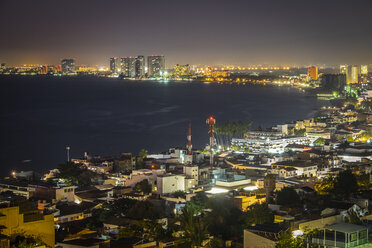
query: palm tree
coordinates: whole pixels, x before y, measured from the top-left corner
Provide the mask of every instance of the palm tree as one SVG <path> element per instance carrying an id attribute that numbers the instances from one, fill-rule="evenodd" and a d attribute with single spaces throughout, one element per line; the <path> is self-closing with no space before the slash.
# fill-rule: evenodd
<path id="1" fill-rule="evenodd" d="M 193 206 L 187 205 L 182 209 L 182 213 L 178 216 L 178 218 L 181 224 L 181 228 L 184 232 L 184 235 L 185 241 L 191 245 L 191 247 L 197 248 L 198 247 L 202 247 L 203 241 L 207 240 L 208 239 L 208 235 L 207 226 L 201 216 L 195 216 L 196 212 L 196 210 Z"/>

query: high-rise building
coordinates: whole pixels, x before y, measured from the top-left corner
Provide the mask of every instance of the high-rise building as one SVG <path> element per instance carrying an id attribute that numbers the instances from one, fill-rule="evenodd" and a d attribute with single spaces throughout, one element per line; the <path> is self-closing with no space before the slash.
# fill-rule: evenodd
<path id="1" fill-rule="evenodd" d="M 120 65 L 120 61 L 118 57 L 113 57 L 111 58 L 110 59 L 110 70 L 112 74 L 120 74 L 121 69 Z"/>
<path id="2" fill-rule="evenodd" d="M 145 57 L 141 55 L 140 55 L 136 57 L 135 72 L 135 77 L 137 78 L 141 78 L 145 76 Z"/>
<path id="3" fill-rule="evenodd" d="M 140 57 L 123 57 L 122 56 L 120 65 L 121 69 L 121 74 L 125 77 L 133 78 L 138 77 L 144 73 L 144 57 L 142 56 L 138 56 Z M 141 58 L 139 59 L 137 58 L 142 57 L 143 65 L 141 62 Z"/>
<path id="4" fill-rule="evenodd" d="M 360 68 L 360 74 L 364 76 L 368 75 L 368 66 L 366 65 L 361 65 Z"/>
<path id="5" fill-rule="evenodd" d="M 313 80 L 318 80 L 318 67 L 316 66 L 310 66 L 308 69 L 308 76 Z"/>
<path id="6" fill-rule="evenodd" d="M 121 60 L 121 74 L 125 77 L 129 77 L 129 58 L 127 57 L 122 57 Z"/>
<path id="7" fill-rule="evenodd" d="M 63 75 L 71 75 L 75 74 L 75 60 L 73 59 L 63 59 L 61 62 L 61 71 Z"/>
<path id="8" fill-rule="evenodd" d="M 128 76 L 131 78 L 135 78 L 136 76 L 136 59 L 137 61 L 136 57 L 128 57 Z"/>
<path id="9" fill-rule="evenodd" d="M 151 77 L 161 76 L 161 72 L 165 69 L 165 59 L 163 55 L 157 56 L 159 55 L 150 55 L 152 56 L 148 56 L 148 76 Z"/>
<path id="10" fill-rule="evenodd" d="M 347 67 L 346 74 L 346 80 L 347 84 L 353 84 L 358 83 L 359 67 L 355 65 L 350 65 Z"/>

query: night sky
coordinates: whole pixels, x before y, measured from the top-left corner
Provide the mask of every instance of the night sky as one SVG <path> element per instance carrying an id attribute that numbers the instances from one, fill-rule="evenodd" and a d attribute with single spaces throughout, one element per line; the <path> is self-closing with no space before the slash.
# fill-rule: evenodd
<path id="1" fill-rule="evenodd" d="M 366 0 L 259 0 L 255 1 L 239 0 L 212 1 L 208 0 L 131 0 L 65 0 L 61 1 L 49 0 L 0 0 L 0 19 L 1 27 L 0 50 L 0 62 L 12 65 L 19 63 L 40 63 L 57 64 L 61 58 L 73 57 L 77 59 L 77 64 L 96 65 L 108 65 L 108 58 L 114 56 L 128 56 L 158 54 L 165 54 L 167 67 L 176 63 L 205 64 L 233 64 L 237 65 L 264 64 L 328 64 L 353 63 L 357 64 L 372 63 L 372 0 Z"/>

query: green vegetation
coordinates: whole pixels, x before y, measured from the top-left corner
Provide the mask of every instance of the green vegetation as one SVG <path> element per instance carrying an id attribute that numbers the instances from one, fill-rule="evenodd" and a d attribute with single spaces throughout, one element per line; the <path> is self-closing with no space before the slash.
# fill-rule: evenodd
<path id="1" fill-rule="evenodd" d="M 307 129 L 301 129 L 297 130 L 294 130 L 294 136 L 305 136 L 306 130 Z"/>
<path id="2" fill-rule="evenodd" d="M 194 245 L 198 245 L 202 240 L 206 240 L 209 235 L 215 237 L 211 242 L 211 247 L 224 247 L 224 240 L 242 240 L 244 228 L 253 224 L 261 224 L 269 222 L 273 222 L 274 218 L 273 214 L 266 204 L 255 204 L 249 207 L 246 212 L 244 212 L 237 208 L 232 201 L 222 196 L 217 196 L 209 199 L 203 192 L 193 197 L 183 210 L 181 215 L 177 217 L 182 222 L 181 230 L 185 232 L 185 240 L 190 244 L 191 240 L 195 240 Z M 203 209 L 208 209 L 208 211 L 204 211 Z"/>
<path id="3" fill-rule="evenodd" d="M 288 187 L 286 187 L 277 193 L 277 204 L 289 207 L 298 207 L 302 205 L 300 198 L 296 191 L 292 188 Z"/>
<path id="4" fill-rule="evenodd" d="M 371 113 L 372 111 L 372 100 L 368 99 L 370 100 L 365 100 L 360 103 L 359 107 L 359 111 L 363 113 Z"/>
<path id="5" fill-rule="evenodd" d="M 131 199 L 126 198 L 122 198 L 110 203 L 103 203 L 102 207 L 98 209 L 93 210 L 92 217 L 87 225 L 87 227 L 93 230 L 100 230 L 103 226 L 103 222 L 112 217 L 118 218 L 125 217 L 133 219 L 141 220 L 145 219 L 154 220 L 160 216 L 155 207 L 151 202 L 147 201 L 139 201 Z"/>
<path id="6" fill-rule="evenodd" d="M 249 153 L 250 151 L 250 149 L 249 148 L 245 146 L 231 145 L 231 149 L 234 151 L 242 151 L 246 153 Z"/>
<path id="7" fill-rule="evenodd" d="M 362 220 L 358 217 L 357 213 L 353 210 L 349 210 L 348 213 L 348 215 L 347 222 L 351 224 L 362 225 L 363 225 L 363 224 Z"/>
<path id="8" fill-rule="evenodd" d="M 149 201 L 137 201 L 135 205 L 130 209 L 129 210 L 127 216 L 128 217 L 132 219 L 139 219 L 137 220 L 148 219 L 153 220 L 158 218 L 161 216 L 160 215 L 155 208 L 155 206 Z"/>
<path id="9" fill-rule="evenodd" d="M 358 176 L 354 175 L 351 170 L 342 171 L 334 178 L 331 177 L 323 179 L 322 182 L 317 184 L 314 188 L 316 192 L 320 195 L 331 195 L 338 199 L 343 199 L 347 200 L 351 195 L 355 193 L 359 190 L 368 189 L 370 188 L 369 178 L 369 174 L 362 174 Z"/>
<path id="10" fill-rule="evenodd" d="M 197 213 L 200 214 L 202 210 L 206 208 L 207 207 L 207 203 L 209 199 L 205 193 L 203 192 L 199 192 L 201 193 L 197 193 L 194 197 L 192 197 L 189 203 L 189 205 L 192 205 L 195 210 L 196 208 Z"/>
<path id="11" fill-rule="evenodd" d="M 96 180 L 101 177 L 100 175 L 87 169 L 83 165 L 70 162 L 65 162 L 67 163 L 61 164 L 58 168 L 59 172 L 57 176 L 59 178 L 63 179 L 66 185 L 73 185 L 81 187 L 87 186 L 91 186 L 93 181 Z"/>
<path id="12" fill-rule="evenodd" d="M 46 245 L 42 240 L 40 237 L 30 236 L 32 235 L 26 235 L 23 233 L 19 234 L 12 235 L 10 244 L 11 246 L 11 248 L 32 248 L 42 246 L 46 246 Z"/>
<path id="13" fill-rule="evenodd" d="M 171 237 L 171 232 L 169 232 L 169 230 L 163 228 L 162 224 L 157 222 L 153 220 L 142 220 L 136 225 L 127 226 L 120 228 L 117 237 L 117 239 L 124 238 L 132 238 L 130 237 L 145 238 L 151 240 L 158 240 L 163 239 L 169 237 Z"/>
<path id="14" fill-rule="evenodd" d="M 357 180 L 355 175 L 353 174 L 351 170 L 347 170 L 340 172 L 336 178 L 334 185 L 334 194 L 342 199 L 349 199 L 350 195 L 357 192 L 358 188 Z"/>
<path id="15" fill-rule="evenodd" d="M 355 99 L 358 98 L 359 92 L 360 91 L 358 87 L 358 86 L 351 85 L 347 85 L 345 88 L 345 92 L 344 93 L 346 98 L 350 99 L 351 98 Z"/>
<path id="16" fill-rule="evenodd" d="M 149 194 L 152 192 L 152 186 L 148 181 L 146 178 L 145 180 L 143 180 L 137 183 L 134 188 L 136 192 L 140 193 Z"/>
<path id="17" fill-rule="evenodd" d="M 174 191 L 173 196 L 176 198 L 185 198 L 186 196 L 186 195 L 185 191 L 180 190 L 175 192 Z"/>
<path id="18" fill-rule="evenodd" d="M 294 238 L 292 235 L 293 234 L 289 231 L 287 231 L 282 233 L 281 232 L 280 238 L 277 244 L 276 245 L 277 248 L 289 248 L 287 247 L 294 248 L 301 248 L 306 247 L 306 243 L 305 243 L 303 238 L 301 237 Z"/>
<path id="19" fill-rule="evenodd" d="M 314 235 L 316 236 L 319 231 L 318 229 L 314 229 L 314 230 L 307 232 L 302 236 L 293 237 L 293 236 L 290 230 L 288 230 L 280 234 L 280 238 L 277 244 L 276 243 L 276 248 L 288 248 L 286 247 L 295 248 L 305 248 L 303 247 L 310 248 L 316 248 L 319 246 L 314 244 L 310 244 L 306 241 L 311 239 Z"/>
<path id="20" fill-rule="evenodd" d="M 191 205 L 187 205 L 182 210 L 182 212 L 177 218 L 180 222 L 181 229 L 184 233 L 184 239 L 186 243 L 190 245 L 190 247 L 200 247 L 204 241 L 208 239 L 209 235 L 208 234 L 208 226 L 205 224 L 207 223 L 204 219 L 204 217 L 198 216 L 196 215 L 197 213 L 196 209 Z"/>
<path id="21" fill-rule="evenodd" d="M 139 156 L 144 159 L 145 158 L 148 156 L 148 150 L 144 149 L 141 149 L 139 153 Z"/>
<path id="22" fill-rule="evenodd" d="M 372 189 L 370 181 L 370 174 L 363 173 L 356 176 L 356 177 L 359 190 L 370 190 Z"/>
<path id="23" fill-rule="evenodd" d="M 220 146 L 226 147 L 231 143 L 231 139 L 234 138 L 242 138 L 245 132 L 246 133 L 250 129 L 252 122 L 250 121 L 244 122 L 240 121 L 234 122 L 236 121 L 228 121 L 223 124 L 219 125 L 217 123 L 214 127 L 214 130 L 213 130 L 216 136 L 217 144 L 218 145 L 222 145 Z"/>
<path id="24" fill-rule="evenodd" d="M 327 195 L 331 193 L 333 191 L 334 187 L 334 178 L 330 177 L 326 177 L 328 178 L 325 178 L 319 183 L 314 186 L 314 190 L 316 191 L 318 195 Z"/>
<path id="25" fill-rule="evenodd" d="M 246 223 L 247 219 L 244 213 L 235 206 L 231 200 L 220 197 L 216 197 L 209 200 L 207 204 L 207 208 L 213 210 L 206 214 L 206 220 L 209 225 L 208 231 L 214 236 L 219 237 L 225 240 L 232 239 L 237 239 L 242 236 L 243 232 L 243 227 L 248 225 L 250 225 Z"/>
<path id="26" fill-rule="evenodd" d="M 245 214 L 245 221 L 247 225 L 257 224 L 272 223 L 274 220 L 274 216 L 272 212 L 269 208 L 267 204 L 254 204 L 250 206 L 249 205 L 248 210 Z"/>
<path id="27" fill-rule="evenodd" d="M 318 139 L 314 141 L 314 144 L 317 146 L 323 146 L 325 143 L 325 139 L 323 138 L 318 138 Z"/>
<path id="28" fill-rule="evenodd" d="M 138 156 L 136 158 L 136 169 L 143 169 L 147 166 L 146 165 L 144 161 L 144 160 L 148 155 L 148 150 L 144 149 L 141 149 L 139 152 Z"/>

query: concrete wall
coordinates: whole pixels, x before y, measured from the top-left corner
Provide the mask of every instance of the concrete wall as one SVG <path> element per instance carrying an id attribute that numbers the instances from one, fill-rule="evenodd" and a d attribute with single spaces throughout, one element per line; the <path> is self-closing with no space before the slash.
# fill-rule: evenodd
<path id="1" fill-rule="evenodd" d="M 2 230 L 2 234 L 10 236 L 10 235 L 19 233 L 23 233 L 34 236 L 39 237 L 49 246 L 53 248 L 55 247 L 55 240 L 54 219 L 54 215 L 44 215 L 42 220 L 32 221 L 28 222 L 24 222 L 23 214 L 19 214 L 19 207 L 12 207 L 0 209 L 0 212 L 5 216 L 0 216 L 0 225 L 7 227 Z"/>
<path id="2" fill-rule="evenodd" d="M 243 180 L 234 181 L 230 182 L 220 181 L 217 180 L 216 182 L 216 186 L 229 187 L 237 187 L 246 185 L 251 183 L 251 179 L 247 179 Z"/>
<path id="3" fill-rule="evenodd" d="M 197 166 L 184 166 L 184 174 L 189 178 L 193 178 L 198 181 L 199 171 Z"/>
<path id="4" fill-rule="evenodd" d="M 157 178 L 157 190 L 159 194 L 166 194 L 175 192 L 180 190 L 184 191 L 185 189 L 185 176 L 181 175 L 172 175 L 168 176 L 162 176 Z"/>
<path id="5" fill-rule="evenodd" d="M 56 200 L 59 201 L 65 199 L 70 202 L 76 201 L 75 200 L 75 186 L 72 186 L 68 187 L 64 187 L 56 189 Z"/>

